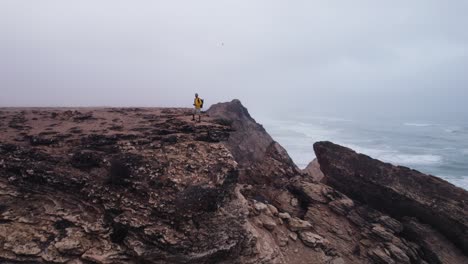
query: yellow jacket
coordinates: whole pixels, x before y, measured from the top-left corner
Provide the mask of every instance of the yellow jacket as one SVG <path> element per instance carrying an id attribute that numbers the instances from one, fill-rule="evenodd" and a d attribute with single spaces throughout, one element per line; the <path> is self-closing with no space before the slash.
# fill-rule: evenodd
<path id="1" fill-rule="evenodd" d="M 198 97 L 194 99 L 194 105 L 196 109 L 200 109 L 202 105 L 202 101 L 201 98 Z"/>

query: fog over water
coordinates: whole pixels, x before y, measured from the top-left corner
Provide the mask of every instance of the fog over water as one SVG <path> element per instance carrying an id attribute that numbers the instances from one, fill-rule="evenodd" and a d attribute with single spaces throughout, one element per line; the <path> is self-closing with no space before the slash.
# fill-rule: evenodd
<path id="1" fill-rule="evenodd" d="M 296 116 L 329 117 L 354 120 L 366 120 L 373 129 L 384 124 L 424 123 L 463 126 L 468 119 L 468 29 L 468 1 L 400 0 L 386 2 L 367 0 L 345 1 L 284 1 L 270 0 L 248 1 L 209 0 L 191 1 L 130 1 L 112 0 L 52 1 L 1 0 L 0 8 L 0 106 L 191 106 L 193 94 L 198 91 L 208 107 L 212 103 L 239 98 L 260 122 L 276 119 L 284 121 L 294 120 L 309 124 L 318 120 L 297 120 Z M 420 130 L 417 135 L 429 132 Z"/>
<path id="2" fill-rule="evenodd" d="M 76 105 L 91 106 L 102 105 L 189 106 L 195 90 L 211 103 L 239 98 L 255 113 L 305 112 L 356 115 L 379 114 L 386 116 L 403 115 L 449 117 L 467 117 L 468 107 L 465 101 L 468 94 L 468 31 L 467 0 L 439 1 L 426 0 L 379 2 L 368 0 L 344 1 L 227 1 L 223 0 L 179 1 L 127 1 L 115 0 L 51 1 L 2 0 L 0 5 L 0 82 L 2 93 L 0 105 L 24 106 L 39 105 Z"/>

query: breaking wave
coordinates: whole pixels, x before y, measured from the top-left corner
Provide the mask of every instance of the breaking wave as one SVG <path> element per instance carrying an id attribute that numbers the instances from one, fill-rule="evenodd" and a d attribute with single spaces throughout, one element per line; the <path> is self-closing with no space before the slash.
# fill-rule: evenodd
<path id="1" fill-rule="evenodd" d="M 272 137 L 285 147 L 291 157 L 300 168 L 303 168 L 316 157 L 312 145 L 318 141 L 328 140 L 347 147 L 376 159 L 396 165 L 406 166 L 426 173 L 438 176 L 468 190 L 468 165 L 465 160 L 468 155 L 468 124 L 456 124 L 444 125 L 440 123 L 422 122 L 376 122 L 372 120 L 357 120 L 353 121 L 344 119 L 324 117 L 309 117 L 302 120 L 269 120 L 266 125 L 267 131 L 271 133 Z M 440 175 L 454 175 L 451 177 L 444 177 Z"/>
<path id="2" fill-rule="evenodd" d="M 420 123 L 416 123 L 408 122 L 403 124 L 406 126 L 422 127 L 426 127 L 433 126 L 436 124 Z"/>
<path id="3" fill-rule="evenodd" d="M 382 148 L 366 148 L 354 145 L 346 144 L 346 146 L 360 153 L 367 155 L 385 162 L 391 163 L 395 165 L 434 165 L 439 164 L 443 162 L 442 156 L 431 154 L 415 154 L 403 153 L 399 151 L 393 149 L 388 146 L 382 146 Z"/>
<path id="4" fill-rule="evenodd" d="M 466 190 L 468 190 L 468 176 L 449 176 L 439 175 L 439 177 L 449 182 Z"/>
<path id="5" fill-rule="evenodd" d="M 443 159 L 441 156 L 435 155 L 426 154 L 422 155 L 408 154 L 388 154 L 381 156 L 382 161 L 386 161 L 396 165 L 402 164 L 405 165 L 433 165 L 442 163 Z"/>

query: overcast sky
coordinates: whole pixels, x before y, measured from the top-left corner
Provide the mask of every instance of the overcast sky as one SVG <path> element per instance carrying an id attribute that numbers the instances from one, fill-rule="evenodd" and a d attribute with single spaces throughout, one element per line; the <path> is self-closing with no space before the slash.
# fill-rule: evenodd
<path id="1" fill-rule="evenodd" d="M 368 0 L 338 1 L 212 0 L 183 1 L 105 0 L 56 1 L 40 0 L 0 0 L 0 106 L 191 106 L 193 93 L 198 91 L 208 104 L 238 98 L 253 111 L 261 113 L 272 113 L 276 111 L 306 111 L 339 114 L 389 113 L 441 115 L 467 117 L 468 110 L 468 0 L 437 1 L 427 0 L 404 0 L 384 1 Z"/>

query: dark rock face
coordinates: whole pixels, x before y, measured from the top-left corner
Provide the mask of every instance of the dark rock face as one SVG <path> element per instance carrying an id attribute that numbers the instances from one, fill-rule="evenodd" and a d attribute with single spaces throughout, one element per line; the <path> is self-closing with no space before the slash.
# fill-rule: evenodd
<path id="1" fill-rule="evenodd" d="M 230 171 L 226 177 L 222 186 L 216 188 L 205 187 L 198 185 L 188 187 L 183 191 L 178 194 L 175 200 L 175 207 L 181 218 L 185 217 L 191 218 L 206 212 L 214 212 L 220 208 L 234 188 L 237 182 L 237 177 L 238 171 Z"/>
<path id="2" fill-rule="evenodd" d="M 126 108 L 116 112 L 111 109 L 99 109 L 86 114 L 57 110 L 25 111 L 20 113 L 10 110 L 0 114 L 7 122 L 0 123 L 0 189 L 0 263 L 220 263 L 236 259 L 246 250 L 250 250 L 251 236 L 243 226 L 247 218 L 234 193 L 237 183 L 237 164 L 228 150 L 220 142 L 231 128 L 207 122 L 194 124 L 182 109 L 172 109 L 167 116 L 159 109 L 135 111 Z M 75 133 L 58 142 L 50 135 L 60 135 L 72 128 Z M 19 129 L 32 140 L 15 141 Z M 123 127 L 118 133 L 110 128 L 116 125 Z M 210 135 L 204 140 L 198 140 L 202 135 Z"/>
<path id="3" fill-rule="evenodd" d="M 77 168 L 86 169 L 90 169 L 95 167 L 99 167 L 99 166 L 102 161 L 100 157 L 95 153 L 90 151 L 78 151 L 72 154 L 71 163 L 73 167 Z"/>
<path id="4" fill-rule="evenodd" d="M 429 263 L 464 263 L 468 260 L 466 256 L 444 236 L 429 225 L 423 224 L 415 218 L 406 217 L 402 220 L 404 225 L 404 236 L 420 245 L 421 250 Z"/>
<path id="5" fill-rule="evenodd" d="M 264 183 L 271 184 L 284 185 L 284 180 L 300 174 L 299 170 L 283 148 L 276 142 L 271 137 L 260 124 L 257 123 L 250 115 L 247 109 L 237 99 L 227 103 L 221 103 L 211 106 L 207 113 L 219 124 L 229 125 L 234 131 L 230 133 L 229 138 L 224 142 L 227 148 L 229 149 L 241 168 L 240 181 L 244 183 L 260 184 Z"/>
<path id="6" fill-rule="evenodd" d="M 238 100 L 214 105 L 200 123 L 193 123 L 190 109 L 127 108 L 88 109 L 84 112 L 59 109 L 0 110 L 0 232 L 0 263 L 7 263 L 206 263 L 236 264 L 353 263 L 468 263 L 468 259 L 435 225 L 413 217 L 403 217 L 374 200 L 380 201 L 376 190 L 378 183 L 349 186 L 354 192 L 326 185 L 314 176 L 324 170 L 335 171 L 333 164 L 339 164 L 340 172 L 349 173 L 346 155 L 340 148 L 334 149 L 338 154 L 328 154 L 331 165 L 312 163 L 312 174 L 299 171 L 284 149 L 268 135 L 261 125 L 257 124 Z M 419 197 L 414 195 L 405 200 L 393 194 L 387 198 L 402 204 Z M 456 212 L 456 206 L 440 194 L 432 199 L 442 200 Z M 362 162 L 362 172 L 367 165 L 373 174 L 384 170 Z M 50 145 L 48 141 L 31 144 L 31 137 L 54 140 Z M 350 185 L 349 179 L 340 179 Z"/>
<path id="7" fill-rule="evenodd" d="M 468 254 L 468 192 L 441 179 L 404 167 L 384 163 L 353 151 L 347 148 L 328 142 L 317 142 L 314 147 L 321 169 L 326 176 L 326 182 L 333 187 L 354 199 L 369 205 L 400 219 L 406 216 L 414 217 L 423 223 L 428 224 L 446 237 L 466 254 Z M 437 256 L 437 252 L 425 248 Z M 441 263 L 449 263 L 440 259 Z M 425 236 L 420 234 L 421 239 Z"/>
<path id="8" fill-rule="evenodd" d="M 109 170 L 109 183 L 116 185 L 125 185 L 129 179 L 131 174 L 131 169 L 130 164 L 126 163 L 124 159 L 118 158 L 114 158 L 111 162 L 111 164 Z"/>
<path id="9" fill-rule="evenodd" d="M 30 142 L 32 146 L 47 145 L 51 145 L 55 143 L 56 141 L 54 139 L 41 137 L 31 137 L 30 140 Z"/>
<path id="10" fill-rule="evenodd" d="M 278 242 L 268 242 L 268 233 L 262 236 L 258 243 L 270 243 L 260 253 L 265 254 L 269 248 L 280 255 L 272 259 L 280 263 L 301 263 L 305 258 L 312 263 L 366 263 L 376 255 L 384 261 L 389 259 L 393 263 L 421 263 L 425 257 L 416 252 L 417 248 L 401 237 L 400 222 L 368 207 L 356 203 L 345 195 L 330 187 L 320 183 L 316 176 L 298 170 L 284 149 L 275 142 L 250 116 L 238 101 L 234 100 L 230 103 L 217 104 L 207 112 L 219 123 L 230 124 L 234 131 L 224 143 L 239 164 L 239 168 L 243 174 L 239 182 L 251 186 L 242 190 L 244 196 L 253 202 L 255 216 L 249 219 L 255 227 L 260 227 L 276 234 Z M 294 249 L 292 254 L 287 251 L 298 245 L 293 243 L 289 248 L 287 236 L 285 241 L 283 233 L 289 233 L 292 241 L 301 241 L 307 249 Z M 321 173 L 317 161 L 314 168 Z M 280 219 L 275 221 L 275 211 Z M 273 249 L 277 244 L 281 248 Z M 281 225 L 284 221 L 286 230 Z M 257 228 L 255 232 L 261 232 Z M 273 254 L 267 257 L 273 258 Z"/>

